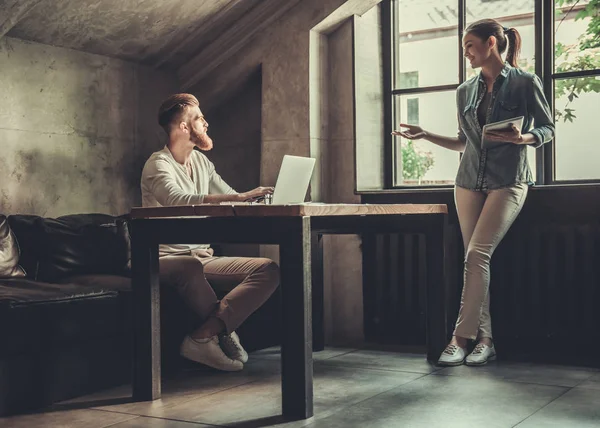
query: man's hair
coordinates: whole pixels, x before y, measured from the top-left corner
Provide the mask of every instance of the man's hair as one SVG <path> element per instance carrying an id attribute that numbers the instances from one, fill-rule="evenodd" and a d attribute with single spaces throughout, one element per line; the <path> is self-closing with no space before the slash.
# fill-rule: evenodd
<path id="1" fill-rule="evenodd" d="M 181 93 L 179 94 L 175 94 L 167 98 L 161 105 L 158 112 L 158 124 L 164 129 L 167 134 L 170 134 L 171 126 L 176 123 L 180 122 L 189 107 L 200 106 L 197 98 L 193 95 L 185 93 Z"/>

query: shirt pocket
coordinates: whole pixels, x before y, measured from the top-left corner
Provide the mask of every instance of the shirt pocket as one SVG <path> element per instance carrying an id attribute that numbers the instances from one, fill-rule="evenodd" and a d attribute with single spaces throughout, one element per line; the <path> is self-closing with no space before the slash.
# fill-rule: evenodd
<path id="1" fill-rule="evenodd" d="M 519 116 L 521 116 L 519 105 L 517 102 L 510 100 L 499 100 L 498 105 L 498 121 L 502 120 L 509 119 Z"/>

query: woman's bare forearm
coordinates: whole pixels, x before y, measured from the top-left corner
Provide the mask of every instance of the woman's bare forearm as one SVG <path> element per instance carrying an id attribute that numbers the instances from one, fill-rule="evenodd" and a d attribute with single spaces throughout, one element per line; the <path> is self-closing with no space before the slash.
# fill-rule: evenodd
<path id="1" fill-rule="evenodd" d="M 427 131 L 423 138 L 439 146 L 455 151 L 464 152 L 466 145 L 467 144 L 456 137 L 449 137 L 435 134 Z"/>

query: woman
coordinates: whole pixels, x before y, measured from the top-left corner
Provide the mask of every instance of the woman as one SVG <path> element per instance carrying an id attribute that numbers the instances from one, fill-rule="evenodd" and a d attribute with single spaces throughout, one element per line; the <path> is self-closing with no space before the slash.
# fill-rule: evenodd
<path id="1" fill-rule="evenodd" d="M 457 90 L 457 100 L 459 129 L 457 138 L 433 134 L 417 126 L 401 124 L 406 130 L 392 133 L 411 140 L 424 139 L 443 147 L 463 153 L 456 180 L 455 199 L 465 250 L 464 282 L 459 313 L 452 339 L 439 359 L 439 365 L 482 365 L 495 358 L 496 352 L 493 344 L 489 306 L 490 260 L 493 253 L 521 210 L 533 179 L 527 160 L 527 144 L 537 148 L 554 138 L 554 128 L 551 112 L 538 77 L 519 69 L 517 62 L 521 44 L 521 37 L 516 29 L 504 27 L 495 20 L 485 19 L 469 25 L 463 37 L 464 54 L 473 68 L 481 68 L 481 73 L 460 85 Z M 523 132 L 513 125 L 510 130 L 482 133 L 483 125 L 524 115 Z M 468 339 L 477 342 L 472 353 L 467 356 Z M 508 46 L 506 63 L 501 59 Z M 482 149 L 482 136 L 487 145 Z"/>

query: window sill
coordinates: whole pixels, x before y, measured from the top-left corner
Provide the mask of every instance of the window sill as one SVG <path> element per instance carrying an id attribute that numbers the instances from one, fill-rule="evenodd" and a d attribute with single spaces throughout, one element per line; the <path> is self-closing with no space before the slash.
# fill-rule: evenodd
<path id="1" fill-rule="evenodd" d="M 451 185 L 446 186 L 425 187 L 415 187 L 380 189 L 354 191 L 355 195 L 367 195 L 390 194 L 414 194 L 437 193 L 444 193 L 453 192 L 455 186 Z M 534 192 L 541 191 L 563 190 L 572 189 L 595 189 L 600 190 L 600 182 L 595 183 L 565 183 L 545 185 L 537 185 L 531 186 L 530 191 Z"/>

